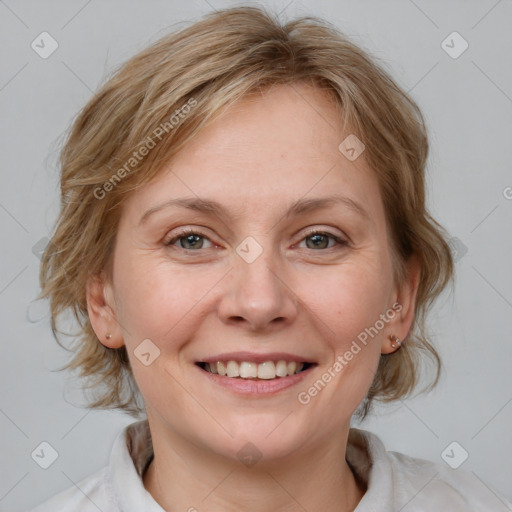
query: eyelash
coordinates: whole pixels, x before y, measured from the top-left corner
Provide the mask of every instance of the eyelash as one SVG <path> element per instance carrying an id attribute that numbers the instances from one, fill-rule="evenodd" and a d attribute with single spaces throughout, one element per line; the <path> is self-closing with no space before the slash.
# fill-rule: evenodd
<path id="1" fill-rule="evenodd" d="M 347 241 L 331 233 L 325 231 L 319 230 L 313 230 L 306 233 L 300 241 L 313 236 L 318 235 L 322 235 L 334 240 L 338 243 L 339 248 L 348 246 L 349 244 Z M 164 244 L 167 247 L 172 247 L 174 244 L 176 242 L 182 238 L 186 238 L 189 236 L 195 235 L 210 240 L 207 236 L 199 231 L 196 231 L 190 228 L 188 228 L 181 231 L 175 236 Z M 198 252 L 199 250 L 180 248 L 181 250 L 191 252 Z M 324 252 L 329 249 L 333 249 L 337 246 L 334 246 L 323 249 Z"/>

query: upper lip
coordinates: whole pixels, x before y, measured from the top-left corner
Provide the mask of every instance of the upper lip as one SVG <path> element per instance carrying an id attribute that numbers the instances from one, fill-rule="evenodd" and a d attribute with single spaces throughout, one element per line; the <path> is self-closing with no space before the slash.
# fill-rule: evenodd
<path id="1" fill-rule="evenodd" d="M 263 353 L 245 352 L 230 352 L 206 357 L 199 360 L 196 362 L 213 363 L 220 361 L 226 362 L 227 361 L 242 361 L 258 363 L 263 363 L 269 361 L 276 361 L 283 360 L 289 362 L 310 363 L 314 363 L 313 359 L 304 357 L 294 354 L 282 352 Z"/>

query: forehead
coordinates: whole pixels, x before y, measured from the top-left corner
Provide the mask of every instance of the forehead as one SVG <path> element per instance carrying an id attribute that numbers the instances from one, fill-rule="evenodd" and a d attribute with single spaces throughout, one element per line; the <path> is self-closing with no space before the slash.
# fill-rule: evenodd
<path id="1" fill-rule="evenodd" d="M 267 90 L 261 95 L 251 95 L 229 106 L 170 160 L 153 181 L 140 188 L 127 201 L 127 210 L 140 217 L 144 210 L 173 198 L 190 197 L 213 199 L 240 215 L 261 217 L 282 205 L 289 205 L 300 198 L 314 198 L 340 193 L 360 203 L 364 203 L 373 215 L 382 214 L 377 178 L 362 157 L 350 162 L 340 151 L 338 146 L 351 132 L 342 133 L 342 120 L 336 107 L 326 92 L 308 85 L 294 84 L 277 86 Z"/>

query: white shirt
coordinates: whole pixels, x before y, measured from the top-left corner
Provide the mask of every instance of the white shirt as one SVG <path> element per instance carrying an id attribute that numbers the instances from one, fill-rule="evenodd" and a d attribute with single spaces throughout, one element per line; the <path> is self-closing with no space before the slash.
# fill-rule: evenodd
<path id="1" fill-rule="evenodd" d="M 375 434 L 361 429 L 350 428 L 345 460 L 367 485 L 367 490 L 354 512 L 491 512 L 512 511 L 512 504 L 470 472 L 451 468 L 442 462 L 436 463 L 394 452 L 388 452 L 381 441 Z M 153 456 L 153 450 L 148 422 L 146 418 L 126 426 L 115 439 L 108 465 L 77 483 L 78 488 L 73 486 L 51 498 L 30 512 L 131 512 L 165 512 L 144 487 L 142 477 Z M 196 503 L 198 511 L 205 508 Z"/>

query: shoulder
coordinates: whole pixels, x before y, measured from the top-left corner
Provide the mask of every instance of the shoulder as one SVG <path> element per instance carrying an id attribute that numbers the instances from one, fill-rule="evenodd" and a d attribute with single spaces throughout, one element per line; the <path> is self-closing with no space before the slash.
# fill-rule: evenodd
<path id="1" fill-rule="evenodd" d="M 149 428 L 147 420 L 142 420 L 127 425 L 121 429 L 113 443 L 108 464 L 94 473 L 71 485 L 63 491 L 34 508 L 29 512 L 99 512 L 119 512 L 123 510 L 162 510 L 156 503 L 145 489 L 141 475 L 149 459 L 153 454 Z"/>
<path id="2" fill-rule="evenodd" d="M 35 507 L 28 512 L 69 512 L 73 511 L 88 512 L 98 512 L 99 509 L 105 512 L 117 512 L 118 508 L 112 503 L 108 491 L 108 466 L 105 467 L 83 479 Z"/>
<path id="3" fill-rule="evenodd" d="M 491 484 L 479 478 L 472 472 L 460 469 L 454 469 L 443 463 L 438 463 L 390 451 L 388 455 L 396 480 L 397 491 L 403 499 L 408 498 L 413 506 L 410 510 L 431 510 L 436 507 L 449 507 L 453 511 L 475 512 L 495 510 L 512 511 L 512 505 L 493 488 Z"/>
<path id="4" fill-rule="evenodd" d="M 373 505 L 373 500 L 385 496 L 390 507 L 410 512 L 423 512 L 446 509 L 452 512 L 480 512 L 495 511 L 512 512 L 512 504 L 489 484 L 468 470 L 453 469 L 443 462 L 435 462 L 410 456 L 400 453 L 386 450 L 381 440 L 374 433 L 352 428 L 351 440 L 355 442 L 361 458 L 363 451 L 367 454 L 366 464 L 369 496 L 368 505 Z"/>

